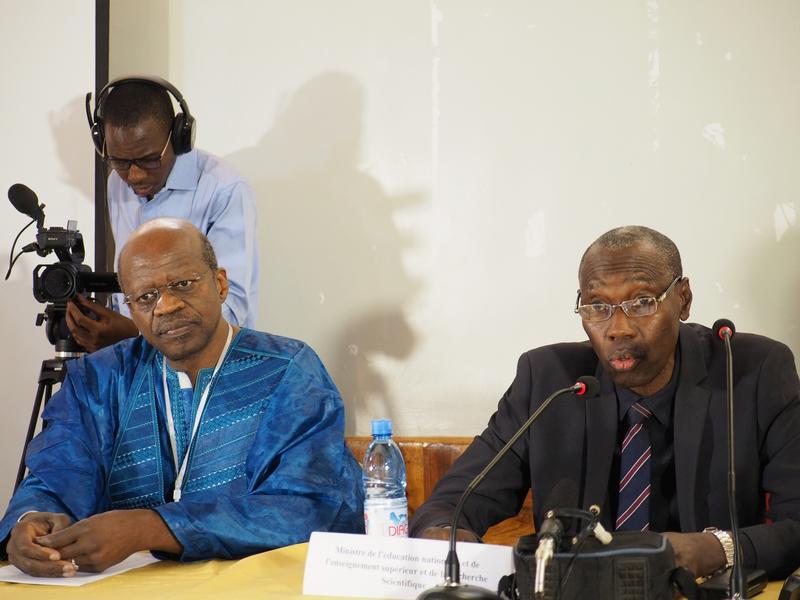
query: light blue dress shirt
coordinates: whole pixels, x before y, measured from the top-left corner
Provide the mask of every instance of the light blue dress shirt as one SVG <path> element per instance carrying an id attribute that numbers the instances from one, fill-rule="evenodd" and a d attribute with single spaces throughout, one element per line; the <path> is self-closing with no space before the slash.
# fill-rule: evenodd
<path id="1" fill-rule="evenodd" d="M 112 172 L 108 181 L 108 199 L 110 222 L 115 242 L 115 266 L 118 266 L 120 251 L 131 234 L 141 224 L 159 217 L 174 217 L 188 220 L 206 234 L 214 249 L 220 266 L 226 269 L 230 287 L 228 296 L 223 307 L 223 315 L 231 324 L 253 328 L 256 323 L 258 304 L 258 251 L 255 234 L 256 220 L 255 198 L 252 189 L 233 169 L 216 157 L 200 150 L 195 149 L 188 153 L 178 156 L 164 187 L 150 200 L 137 196 L 116 172 Z M 127 316 L 131 316 L 120 294 L 115 294 L 112 301 L 114 309 Z"/>

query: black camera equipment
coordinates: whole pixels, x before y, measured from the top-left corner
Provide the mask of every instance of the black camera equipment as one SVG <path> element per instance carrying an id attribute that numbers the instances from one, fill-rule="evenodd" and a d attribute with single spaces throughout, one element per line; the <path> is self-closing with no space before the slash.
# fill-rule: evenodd
<path id="1" fill-rule="evenodd" d="M 82 234 L 77 230 L 77 221 L 68 221 L 66 228 L 58 227 L 44 228 L 44 204 L 39 204 L 36 194 L 25 185 L 18 183 L 11 186 L 8 191 L 9 200 L 16 209 L 32 219 L 17 235 L 12 245 L 9 267 L 5 280 L 9 278 L 13 266 L 21 255 L 28 252 L 35 252 L 42 258 L 53 252 L 60 262 L 37 265 L 33 272 L 33 294 L 36 300 L 46 305 L 44 311 L 37 315 L 36 326 L 46 323 L 45 331 L 48 341 L 55 346 L 55 358 L 42 361 L 36 396 L 14 488 L 18 487 L 25 473 L 25 454 L 29 443 L 32 439 L 42 406 L 51 398 L 53 385 L 63 383 L 66 368 L 65 361 L 81 355 L 86 351 L 73 339 L 66 322 L 67 303 L 79 294 L 111 293 L 120 291 L 116 273 L 93 273 L 90 267 L 83 264 L 85 251 Z M 36 241 L 25 246 L 14 257 L 14 249 L 21 234 L 35 222 L 37 225 Z"/>
<path id="2" fill-rule="evenodd" d="M 85 253 L 82 235 L 75 227 L 75 221 L 69 221 L 66 229 L 58 227 L 52 227 L 37 235 L 38 253 L 42 255 L 52 249 L 60 260 L 59 263 L 38 265 L 34 270 L 33 289 L 34 297 L 40 302 L 65 302 L 81 293 L 101 293 L 114 292 L 119 290 L 115 273 L 93 273 L 89 266 L 82 264 Z"/>
<path id="3" fill-rule="evenodd" d="M 548 511 L 543 526 L 551 521 L 551 530 L 558 532 L 549 546 L 542 548 L 550 539 L 539 534 L 521 537 L 514 549 L 516 581 L 507 582 L 501 590 L 503 597 L 521 600 L 576 600 L 582 598 L 646 598 L 652 600 L 672 600 L 677 587 L 688 598 L 697 599 L 693 576 L 687 571 L 676 567 L 674 553 L 666 538 L 660 534 L 652 532 L 606 532 L 599 523 L 600 507 L 592 506 L 589 511 L 579 509 L 555 508 Z"/>
<path id="4" fill-rule="evenodd" d="M 800 568 L 799 568 L 786 579 L 780 593 L 778 600 L 800 600 Z"/>

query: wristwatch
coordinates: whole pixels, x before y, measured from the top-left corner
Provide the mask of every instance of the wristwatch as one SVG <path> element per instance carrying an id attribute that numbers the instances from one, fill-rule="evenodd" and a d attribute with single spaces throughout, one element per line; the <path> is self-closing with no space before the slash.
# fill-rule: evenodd
<path id="1" fill-rule="evenodd" d="M 711 533 L 717 538 L 725 553 L 726 563 L 723 568 L 724 569 L 730 568 L 733 564 L 734 558 L 734 546 L 733 539 L 729 531 L 719 530 L 717 527 L 708 527 L 703 530 L 704 533 Z"/>

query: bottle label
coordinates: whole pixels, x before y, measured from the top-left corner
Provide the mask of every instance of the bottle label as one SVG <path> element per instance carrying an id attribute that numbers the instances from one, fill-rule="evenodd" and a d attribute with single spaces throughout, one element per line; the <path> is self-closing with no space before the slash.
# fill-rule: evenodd
<path id="1" fill-rule="evenodd" d="M 376 499 L 366 499 L 364 505 L 364 512 L 365 530 L 367 535 L 408 537 L 408 516 L 407 501 L 405 497 L 390 499 L 386 498 Z"/>

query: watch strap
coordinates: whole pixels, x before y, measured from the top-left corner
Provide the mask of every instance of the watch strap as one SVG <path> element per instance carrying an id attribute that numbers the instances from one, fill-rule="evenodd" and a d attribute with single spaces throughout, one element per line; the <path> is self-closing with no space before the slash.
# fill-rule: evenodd
<path id="1" fill-rule="evenodd" d="M 734 557 L 734 544 L 730 531 L 720 530 L 714 527 L 709 527 L 702 530 L 706 533 L 710 533 L 715 536 L 721 545 L 725 553 L 726 560 L 725 569 L 729 568 L 733 565 Z"/>

